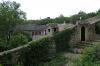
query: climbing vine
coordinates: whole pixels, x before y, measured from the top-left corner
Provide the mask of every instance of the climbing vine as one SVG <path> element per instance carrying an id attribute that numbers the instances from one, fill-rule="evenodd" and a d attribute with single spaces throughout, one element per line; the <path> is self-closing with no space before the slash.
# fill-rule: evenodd
<path id="1" fill-rule="evenodd" d="M 23 49 L 21 54 L 20 59 L 22 63 L 23 66 L 36 66 L 40 63 L 38 62 L 43 62 L 47 61 L 47 60 L 49 53 L 48 54 L 49 50 L 49 37 L 44 37 L 44 38 L 34 41 L 32 41 L 28 47 Z"/>
<path id="2" fill-rule="evenodd" d="M 59 52 L 60 51 L 64 51 L 68 49 L 69 48 L 70 48 L 69 42 L 72 34 L 73 33 L 73 29 L 64 29 L 66 30 L 59 31 L 55 33 L 54 32 L 54 36 L 53 34 L 56 46 L 56 50 Z"/>
<path id="3" fill-rule="evenodd" d="M 1 56 L 0 57 L 0 64 L 2 64 L 4 66 L 14 66 L 14 65 L 11 60 L 12 58 L 12 54 L 11 56 L 12 52 L 7 52 L 9 53 L 6 53 Z"/>

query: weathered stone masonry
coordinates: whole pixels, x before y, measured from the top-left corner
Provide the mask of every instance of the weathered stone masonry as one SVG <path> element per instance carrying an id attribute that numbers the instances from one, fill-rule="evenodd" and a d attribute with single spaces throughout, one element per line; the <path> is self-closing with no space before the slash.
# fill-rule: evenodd
<path id="1" fill-rule="evenodd" d="M 100 17 L 99 16 L 95 16 L 97 17 L 90 18 L 86 20 L 82 21 L 84 20 L 80 20 L 76 22 L 76 25 L 72 25 L 72 24 L 69 26 L 64 24 L 63 23 L 64 27 L 61 27 L 61 28 L 61 30 L 65 28 L 72 28 L 74 30 L 72 35 L 71 38 L 70 42 L 69 42 L 72 47 L 74 47 L 74 46 L 77 42 L 84 41 L 91 41 L 95 40 L 97 35 L 96 36 L 95 28 L 95 23 L 100 22 Z M 20 58 L 20 51 L 22 48 L 26 48 L 29 44 L 26 45 L 12 49 L 4 52 L 1 52 L 0 55 L 1 56 L 5 53 L 12 52 L 12 61 L 14 64 L 17 63 L 18 59 L 19 56 Z M 50 48 L 49 53 L 55 53 L 56 52 L 55 48 L 56 46 L 55 45 L 55 41 L 54 43 L 53 37 L 51 37 L 50 40 L 50 46 L 49 44 Z M 52 25 L 48 26 L 47 28 L 47 31 L 48 31 L 48 30 L 50 26 L 51 31 L 52 29 L 54 27 L 55 28 L 55 26 L 53 26 L 52 28 Z M 46 35 L 45 36 L 49 35 L 52 36 L 51 34 L 53 34 L 54 31 L 53 30 L 52 33 L 46 32 L 49 33 Z M 60 31 L 60 29 L 57 27 L 56 27 L 58 31 L 59 30 Z M 59 24 L 59 25 L 57 26 L 63 26 Z M 43 27 L 43 30 L 45 33 L 44 29 Z M 35 38 L 37 39 L 40 37 Z M 27 29 L 26 27 L 25 29 Z M 43 34 L 45 34 L 44 32 Z"/>

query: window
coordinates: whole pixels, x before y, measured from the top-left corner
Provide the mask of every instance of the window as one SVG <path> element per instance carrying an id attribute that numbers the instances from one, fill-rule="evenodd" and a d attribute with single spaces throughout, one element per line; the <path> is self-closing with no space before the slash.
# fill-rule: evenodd
<path id="1" fill-rule="evenodd" d="M 35 35 L 38 35 L 37 31 L 36 33 L 35 31 Z"/>
<path id="2" fill-rule="evenodd" d="M 50 32 L 50 29 L 48 29 L 48 32 Z"/>
<path id="3" fill-rule="evenodd" d="M 57 30 L 57 28 L 54 28 L 54 32 L 58 31 Z"/>
<path id="4" fill-rule="evenodd" d="M 34 32 L 32 32 L 32 37 L 34 34 Z"/>
<path id="5" fill-rule="evenodd" d="M 39 35 L 41 35 L 41 32 L 39 32 Z"/>

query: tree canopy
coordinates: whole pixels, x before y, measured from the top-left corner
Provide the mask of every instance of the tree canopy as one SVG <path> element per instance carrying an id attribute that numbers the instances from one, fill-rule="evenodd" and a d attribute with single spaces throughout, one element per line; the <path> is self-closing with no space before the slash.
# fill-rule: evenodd
<path id="1" fill-rule="evenodd" d="M 75 24 L 77 19 L 80 19 L 80 16 L 82 20 L 84 20 L 95 16 L 100 15 L 100 8 L 97 12 L 93 12 L 87 13 L 83 11 L 79 11 L 78 13 L 73 15 L 69 17 L 67 17 L 62 14 L 61 13 L 58 17 L 54 18 L 46 18 L 38 20 L 28 20 L 24 23 L 38 24 L 42 24 L 53 23 L 63 23 L 65 21 L 67 23 L 71 23 Z"/>
<path id="2" fill-rule="evenodd" d="M 8 31 L 9 29 L 17 24 L 22 23 L 26 18 L 26 13 L 21 10 L 20 7 L 21 5 L 20 4 L 15 2 L 15 1 L 12 2 L 8 1 L 2 1 L 4 2 L 0 3 L 0 37 L 3 38 L 8 34 Z"/>

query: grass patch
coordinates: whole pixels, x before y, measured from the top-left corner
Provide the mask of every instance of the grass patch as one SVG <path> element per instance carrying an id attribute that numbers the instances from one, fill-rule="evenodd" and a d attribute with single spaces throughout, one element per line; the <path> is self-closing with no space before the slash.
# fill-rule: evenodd
<path id="1" fill-rule="evenodd" d="M 67 64 L 67 59 L 64 55 L 64 53 L 55 53 L 57 54 L 50 55 L 48 59 L 49 59 L 49 61 L 45 63 L 42 63 L 38 66 L 64 66 L 65 64 L 66 62 Z"/>

